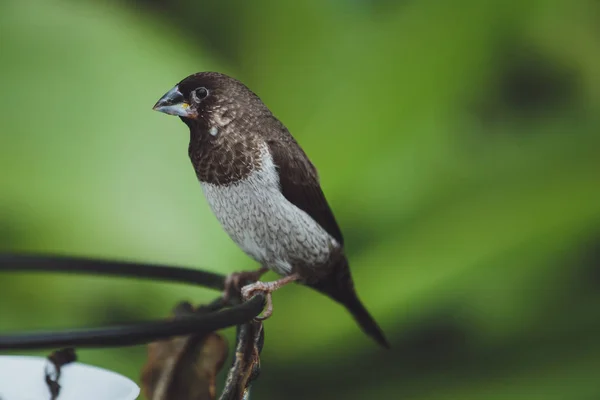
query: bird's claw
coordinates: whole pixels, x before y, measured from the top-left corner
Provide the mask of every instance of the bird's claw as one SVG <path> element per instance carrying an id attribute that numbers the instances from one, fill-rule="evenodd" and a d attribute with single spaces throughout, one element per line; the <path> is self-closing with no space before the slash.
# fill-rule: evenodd
<path id="1" fill-rule="evenodd" d="M 248 283 L 257 281 L 267 270 L 266 268 L 262 268 L 254 271 L 247 271 L 235 272 L 230 274 L 226 277 L 224 285 L 223 298 L 226 302 L 227 301 L 232 298 L 237 297 L 244 286 Z"/>
<path id="2" fill-rule="evenodd" d="M 258 281 L 244 286 L 241 290 L 241 294 L 244 301 L 248 300 L 258 292 L 263 292 L 266 297 L 266 305 L 261 316 L 254 317 L 257 321 L 262 321 L 270 317 L 273 312 L 273 307 L 271 293 L 283 286 L 300 279 L 300 275 L 298 273 L 294 273 L 278 280 L 269 282 L 262 282 Z"/>
<path id="3" fill-rule="evenodd" d="M 246 301 L 248 300 L 259 292 L 264 293 L 266 298 L 266 305 L 261 315 L 255 317 L 254 319 L 258 321 L 263 321 L 267 319 L 272 315 L 273 311 L 272 295 L 271 294 L 274 289 L 272 284 L 268 282 L 255 282 L 245 286 L 241 290 L 242 298 Z"/>

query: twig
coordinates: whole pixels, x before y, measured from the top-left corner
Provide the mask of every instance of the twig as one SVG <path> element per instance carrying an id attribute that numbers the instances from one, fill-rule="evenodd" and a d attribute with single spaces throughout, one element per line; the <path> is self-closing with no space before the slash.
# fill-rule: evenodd
<path id="1" fill-rule="evenodd" d="M 228 374 L 224 388 L 219 400 L 245 400 L 249 398 L 251 384 L 258 376 L 260 372 L 260 353 L 262 349 L 264 341 L 264 331 L 262 323 L 258 321 L 252 321 L 238 327 L 236 349 L 233 364 Z"/>

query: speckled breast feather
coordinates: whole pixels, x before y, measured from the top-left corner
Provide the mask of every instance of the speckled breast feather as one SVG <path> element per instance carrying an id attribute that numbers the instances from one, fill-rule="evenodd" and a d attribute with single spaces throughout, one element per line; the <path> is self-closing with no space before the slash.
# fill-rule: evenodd
<path id="1" fill-rule="evenodd" d="M 243 179 L 224 185 L 205 182 L 201 182 L 204 193 L 213 212 L 225 230 L 235 243 L 246 253 L 264 266 L 282 275 L 286 275 L 292 272 L 293 267 L 318 266 L 326 263 L 334 250 L 339 246 L 331 236 L 307 214 L 292 204 L 281 194 L 277 169 L 266 145 L 260 147 L 260 163 Z"/>

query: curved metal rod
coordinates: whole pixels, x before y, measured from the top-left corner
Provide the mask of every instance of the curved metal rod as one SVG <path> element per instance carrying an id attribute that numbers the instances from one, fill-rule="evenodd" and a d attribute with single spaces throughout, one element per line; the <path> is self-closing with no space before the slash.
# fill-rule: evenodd
<path id="1" fill-rule="evenodd" d="M 225 276 L 220 274 L 188 268 L 132 262 L 102 260 L 98 259 L 56 256 L 13 254 L 0 254 L 0 272 L 8 271 L 13 272 L 51 272 L 74 273 L 149 279 L 199 285 L 221 291 L 224 289 Z"/>
<path id="2" fill-rule="evenodd" d="M 0 350 L 28 350 L 66 347 L 89 348 L 128 346 L 148 343 L 152 341 L 178 336 L 193 334 L 204 334 L 225 328 L 249 322 L 261 312 L 265 303 L 265 298 L 262 293 L 241 304 L 219 311 L 204 315 L 184 317 L 171 320 L 149 321 L 132 324 L 101 328 L 83 329 L 53 332 L 25 333 L 20 333 L 8 335 L 0 335 Z"/>

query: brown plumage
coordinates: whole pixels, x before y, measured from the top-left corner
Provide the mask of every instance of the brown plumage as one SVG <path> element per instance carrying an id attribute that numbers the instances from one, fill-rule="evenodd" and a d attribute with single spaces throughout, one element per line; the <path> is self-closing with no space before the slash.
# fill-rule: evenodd
<path id="1" fill-rule="evenodd" d="M 365 332 L 383 346 L 390 347 L 383 333 L 357 296 L 344 250 L 343 236 L 320 186 L 317 170 L 284 125 L 278 120 L 255 94 L 239 81 L 219 73 L 205 72 L 188 76 L 164 96 L 155 106 L 156 110 L 179 116 L 190 129 L 189 156 L 211 208 L 230 237 L 248 254 L 262 265 L 284 276 L 281 280 L 270 283 L 259 282 L 243 289 L 245 296 L 259 290 L 270 292 L 287 283 L 295 280 L 327 295 L 347 308 Z"/>

